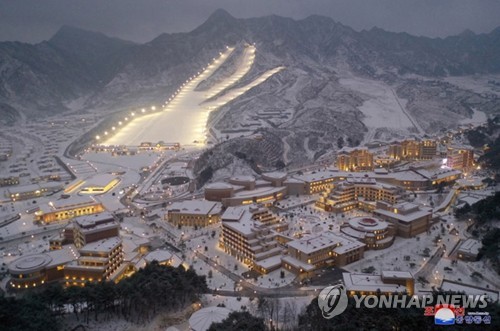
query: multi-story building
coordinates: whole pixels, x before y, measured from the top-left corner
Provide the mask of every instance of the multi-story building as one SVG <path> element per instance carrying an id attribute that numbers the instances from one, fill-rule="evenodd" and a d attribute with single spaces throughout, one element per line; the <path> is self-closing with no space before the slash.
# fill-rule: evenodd
<path id="1" fill-rule="evenodd" d="M 101 202 L 98 201 L 91 197 L 77 197 L 71 197 L 67 199 L 59 200 L 54 201 L 40 207 L 40 210 L 35 212 L 35 221 L 47 223 L 70 219 L 75 217 L 99 213 L 105 211 L 104 207 Z"/>
<path id="2" fill-rule="evenodd" d="M 449 146 L 447 150 L 447 167 L 465 172 L 466 172 L 472 169 L 474 165 L 474 154 L 472 149 L 470 148 L 459 146 Z"/>
<path id="3" fill-rule="evenodd" d="M 365 244 L 351 238 L 341 235 L 334 234 L 333 232 L 327 231 L 315 236 L 306 237 L 288 242 L 288 254 L 282 258 L 282 265 L 285 269 L 297 274 L 308 273 L 313 271 L 318 268 L 331 265 L 340 267 L 356 261 L 362 258 L 365 248 Z"/>
<path id="4" fill-rule="evenodd" d="M 373 154 L 369 152 L 367 148 L 343 148 L 339 153 L 337 157 L 337 166 L 340 170 L 345 171 L 371 171 L 374 169 Z"/>
<path id="5" fill-rule="evenodd" d="M 281 267 L 281 254 L 283 249 L 276 239 L 277 232 L 287 229 L 286 223 L 282 222 L 274 215 L 264 208 L 253 206 L 230 207 L 226 209 L 221 218 L 222 229 L 219 241 L 219 245 L 226 253 L 236 257 L 240 261 L 248 265 L 261 273 L 267 273 Z"/>
<path id="6" fill-rule="evenodd" d="M 204 201 L 183 201 L 181 202 L 175 202 L 167 208 L 167 212 L 165 215 L 166 220 L 177 226 L 195 226 L 202 227 L 220 222 L 221 206 L 220 202 Z"/>
<path id="7" fill-rule="evenodd" d="M 406 238 L 415 236 L 428 230 L 429 229 L 432 217 L 432 209 L 423 208 L 413 203 L 405 202 L 393 205 L 385 202 L 377 202 L 377 209 L 373 210 L 373 215 L 392 224 L 395 227 L 397 236 L 406 237 Z"/>
<path id="8" fill-rule="evenodd" d="M 388 155 L 392 158 L 398 160 L 426 160 L 434 158 L 436 155 L 437 147 L 437 143 L 433 140 L 424 140 L 420 141 L 414 140 L 406 140 L 389 145 Z"/>
<path id="9" fill-rule="evenodd" d="M 109 238 L 89 243 L 79 249 L 80 257 L 64 266 L 64 277 L 65 285 L 84 285 L 87 281 L 91 282 L 107 280 L 117 281 L 125 270 L 127 266 L 123 264 L 123 250 L 122 241 L 118 236 Z"/>
<path id="10" fill-rule="evenodd" d="M 354 209 L 363 209 L 371 211 L 375 209 L 375 202 L 380 201 L 384 201 L 393 204 L 397 203 L 400 199 L 404 191 L 400 188 L 387 184 L 379 184 L 375 179 L 368 177 L 349 177 L 344 181 L 338 182 L 332 190 L 328 190 L 322 194 L 316 205 L 324 210 L 338 213 L 348 211 Z"/>
<path id="11" fill-rule="evenodd" d="M 75 245 L 78 249 L 89 243 L 107 238 L 119 236 L 119 231 L 120 227 L 111 213 L 107 212 L 102 212 L 104 213 L 82 216 L 74 218 L 72 223 L 65 227 L 61 234 L 49 239 L 50 249 L 60 249 L 62 246 L 70 243 Z"/>

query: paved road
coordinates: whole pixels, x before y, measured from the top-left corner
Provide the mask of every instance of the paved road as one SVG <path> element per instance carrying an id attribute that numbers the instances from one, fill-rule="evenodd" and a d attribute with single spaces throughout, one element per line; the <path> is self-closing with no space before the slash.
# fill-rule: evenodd
<path id="1" fill-rule="evenodd" d="M 200 259 L 238 284 L 242 289 L 239 291 L 215 290 L 211 292 L 215 294 L 234 296 L 248 296 L 250 297 L 255 296 L 278 297 L 284 297 L 305 296 L 318 294 L 319 291 L 312 289 L 304 289 L 296 288 L 293 284 L 278 288 L 265 288 L 257 286 L 249 282 L 243 277 L 233 273 L 224 267 L 210 259 L 206 256 L 196 251 L 195 250 L 195 255 Z"/>
<path id="2" fill-rule="evenodd" d="M 444 250 L 442 246 L 440 246 L 437 250 L 433 256 L 428 259 L 423 267 L 415 274 L 415 278 L 417 279 L 420 277 L 424 277 L 424 278 L 430 275 L 444 254 Z"/>

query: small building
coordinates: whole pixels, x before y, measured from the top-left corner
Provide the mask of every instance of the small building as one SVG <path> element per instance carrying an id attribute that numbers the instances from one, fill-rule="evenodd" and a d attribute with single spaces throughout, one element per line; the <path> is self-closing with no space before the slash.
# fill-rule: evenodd
<path id="1" fill-rule="evenodd" d="M 185 201 L 172 203 L 167 209 L 167 212 L 164 217 L 171 223 L 177 226 L 193 226 L 202 227 L 217 223 L 220 221 L 220 217 L 222 205 L 219 202 L 187 200 Z"/>
<path id="2" fill-rule="evenodd" d="M 82 194 L 89 194 L 93 195 L 102 194 L 106 193 L 112 189 L 120 182 L 120 178 L 115 176 L 111 174 L 99 174 L 89 179 L 84 182 L 81 189 L 79 193 Z"/>
<path id="3" fill-rule="evenodd" d="M 381 294 L 390 295 L 405 293 L 409 295 L 414 295 L 414 280 L 413 276 L 410 272 L 392 271 L 382 271 L 382 275 L 375 275 L 359 273 L 343 273 L 343 281 L 347 291 L 347 294 L 351 296 L 356 295 L 377 295 Z"/>
<path id="4" fill-rule="evenodd" d="M 6 193 L 6 197 L 10 198 L 12 202 L 13 201 L 25 200 L 30 199 L 34 199 L 43 196 L 50 195 L 63 189 L 63 185 L 61 183 L 49 182 L 47 183 L 37 184 L 25 185 L 7 189 Z"/>
<path id="5" fill-rule="evenodd" d="M 20 181 L 19 182 L 19 177 L 13 176 L 9 177 L 4 177 L 0 178 L 0 187 L 9 186 L 19 185 Z"/>
<path id="6" fill-rule="evenodd" d="M 473 239 L 467 239 L 467 240 L 461 243 L 458 249 L 457 253 L 457 257 L 462 260 L 467 261 L 477 261 L 478 259 L 479 252 L 482 246 L 481 242 L 477 240 Z"/>

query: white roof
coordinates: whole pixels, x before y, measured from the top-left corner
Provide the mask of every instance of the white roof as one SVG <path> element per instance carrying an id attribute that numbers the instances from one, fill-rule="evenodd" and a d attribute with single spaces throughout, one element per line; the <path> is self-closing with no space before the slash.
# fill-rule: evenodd
<path id="1" fill-rule="evenodd" d="M 174 212 L 190 214 L 199 214 L 201 215 L 218 214 L 221 212 L 221 204 L 217 202 L 208 201 L 192 200 L 187 200 L 179 202 L 175 202 L 167 208 L 167 212 Z"/>
<path id="2" fill-rule="evenodd" d="M 318 235 L 306 237 L 296 240 L 291 241 L 287 243 L 288 247 L 294 248 L 306 254 L 309 254 L 330 247 L 334 251 L 340 254 L 342 254 L 346 252 L 366 245 L 353 239 L 349 239 L 343 236 L 334 234 L 333 232 L 327 231 Z"/>
<path id="3" fill-rule="evenodd" d="M 189 326 L 192 330 L 197 331 L 204 331 L 208 330 L 213 323 L 217 323 L 221 322 L 228 317 L 231 312 L 229 309 L 222 307 L 210 307 L 204 308 L 199 310 L 192 315 L 189 320 Z"/>
<path id="4" fill-rule="evenodd" d="M 406 271 L 397 271 L 387 270 L 383 270 L 382 273 L 382 277 L 385 278 L 398 278 L 409 279 L 413 278 L 413 276 L 410 272 Z"/>
<path id="5" fill-rule="evenodd" d="M 343 273 L 343 280 L 346 287 L 347 291 L 375 291 L 379 290 L 383 292 L 402 292 L 406 290 L 406 286 L 402 285 L 384 283 L 380 275 L 361 274 L 347 273 Z"/>
<path id="6" fill-rule="evenodd" d="M 480 241 L 473 239 L 469 238 L 471 239 L 468 239 L 460 245 L 459 250 L 459 252 L 463 252 L 464 253 L 477 255 L 482 245 Z"/>
<path id="7" fill-rule="evenodd" d="M 92 177 L 87 180 L 86 181 L 84 186 L 87 187 L 104 187 L 110 183 L 113 180 L 117 178 L 116 176 L 109 174 L 99 174 Z"/>
<path id="8" fill-rule="evenodd" d="M 248 208 L 243 206 L 238 206 L 234 207 L 228 207 L 223 214 L 221 218 L 224 221 L 236 221 L 240 220 L 245 212 L 246 211 L 248 211 Z"/>
<path id="9" fill-rule="evenodd" d="M 159 262 L 160 263 L 165 262 L 171 259 L 173 255 L 170 251 L 166 250 L 159 249 L 151 252 L 147 254 L 144 258 L 149 263 L 155 260 Z"/>
<path id="10" fill-rule="evenodd" d="M 115 248 L 117 245 L 121 243 L 121 239 L 118 237 L 113 237 L 109 238 L 90 243 L 84 246 L 79 250 L 82 252 L 108 252 Z"/>

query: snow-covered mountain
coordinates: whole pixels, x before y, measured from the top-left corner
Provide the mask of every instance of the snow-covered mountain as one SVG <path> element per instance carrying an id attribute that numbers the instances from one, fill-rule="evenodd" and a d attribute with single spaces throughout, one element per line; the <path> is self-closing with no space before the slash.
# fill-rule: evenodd
<path id="1" fill-rule="evenodd" d="M 68 101 L 83 97 L 86 101 L 82 107 L 110 111 L 119 108 L 162 102 L 188 78 L 200 70 L 228 45 L 241 48 L 246 43 L 255 44 L 257 49 L 255 62 L 251 70 L 238 84 L 245 85 L 266 71 L 282 65 L 286 68 L 210 115 L 209 125 L 220 132 L 251 132 L 262 130 L 282 140 L 281 160 L 288 164 L 306 158 L 314 159 L 338 145 L 340 139 L 353 146 L 365 141 L 435 132 L 470 118 L 477 112 L 498 113 L 500 102 L 497 84 L 488 85 L 488 81 L 498 81 L 495 75 L 500 73 L 500 27 L 488 34 L 476 35 L 470 32 L 442 39 L 435 39 L 385 31 L 377 28 L 359 32 L 325 17 L 313 16 L 300 20 L 274 16 L 238 20 L 223 10 L 216 10 L 205 23 L 189 33 L 162 34 L 150 42 L 140 45 L 74 28 L 64 27 L 50 40 L 36 45 L 0 42 L 0 103 L 26 114 L 46 115 L 65 110 Z M 486 82 L 476 80 L 488 74 Z M 475 81 L 482 89 L 472 88 Z M 473 82 L 468 75 L 476 75 Z M 449 79 L 458 76 L 462 79 Z"/>

